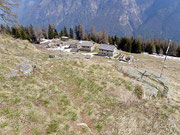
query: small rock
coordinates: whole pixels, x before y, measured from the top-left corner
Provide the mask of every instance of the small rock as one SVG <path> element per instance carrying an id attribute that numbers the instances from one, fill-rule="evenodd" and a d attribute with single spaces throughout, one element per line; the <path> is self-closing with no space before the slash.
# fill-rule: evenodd
<path id="1" fill-rule="evenodd" d="M 32 65 L 27 63 L 21 63 L 20 65 L 19 63 L 20 71 L 25 75 L 31 75 L 32 74 L 34 69 Z"/>
<path id="2" fill-rule="evenodd" d="M 49 55 L 49 58 L 55 58 L 55 55 Z"/>
<path id="3" fill-rule="evenodd" d="M 91 59 L 92 56 L 90 55 L 85 55 L 86 60 L 87 59 Z"/>

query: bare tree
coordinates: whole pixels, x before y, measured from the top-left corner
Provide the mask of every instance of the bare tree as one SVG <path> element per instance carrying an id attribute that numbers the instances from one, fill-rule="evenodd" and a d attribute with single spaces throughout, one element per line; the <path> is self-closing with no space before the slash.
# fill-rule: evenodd
<path id="1" fill-rule="evenodd" d="M 43 39 L 43 36 L 42 31 L 39 26 L 35 26 L 35 35 L 39 42 L 42 37 Z"/>
<path id="2" fill-rule="evenodd" d="M 16 6 L 18 6 L 18 0 L 0 0 L 0 15 L 1 21 L 3 21 L 7 23 L 11 23 L 15 21 L 15 19 L 17 16 L 13 13 L 12 8 Z"/>
<path id="3" fill-rule="evenodd" d="M 90 33 L 91 37 L 95 36 L 96 32 L 95 28 L 96 27 L 92 26 L 90 28 Z"/>
<path id="4" fill-rule="evenodd" d="M 107 44 L 108 42 L 108 35 L 105 29 L 104 31 L 103 29 L 102 34 L 102 43 L 103 43 Z"/>

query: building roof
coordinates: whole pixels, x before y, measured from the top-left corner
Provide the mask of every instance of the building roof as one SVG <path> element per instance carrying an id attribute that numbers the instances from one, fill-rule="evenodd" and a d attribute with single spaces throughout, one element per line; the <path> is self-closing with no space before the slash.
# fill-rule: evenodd
<path id="1" fill-rule="evenodd" d="M 63 36 L 60 38 L 67 39 L 70 37 Z"/>
<path id="2" fill-rule="evenodd" d="M 99 49 L 103 50 L 114 51 L 115 48 L 117 48 L 113 45 L 103 44 L 101 44 L 99 48 Z"/>
<path id="3" fill-rule="evenodd" d="M 70 47 L 77 46 L 77 43 L 70 43 L 69 45 Z"/>
<path id="4" fill-rule="evenodd" d="M 81 41 L 79 42 L 81 46 L 93 47 L 94 45 L 94 43 L 90 41 Z"/>
<path id="5" fill-rule="evenodd" d="M 73 48 L 69 51 L 72 52 L 78 52 L 80 50 L 77 48 Z"/>

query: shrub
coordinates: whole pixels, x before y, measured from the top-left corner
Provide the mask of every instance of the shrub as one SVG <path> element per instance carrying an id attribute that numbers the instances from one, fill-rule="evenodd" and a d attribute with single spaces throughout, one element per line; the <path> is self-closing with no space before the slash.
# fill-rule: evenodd
<path id="1" fill-rule="evenodd" d="M 142 86 L 138 85 L 136 85 L 134 91 L 134 92 L 138 99 L 142 99 L 143 97 L 143 92 L 144 94 Z"/>
<path id="2" fill-rule="evenodd" d="M 56 132 L 58 129 L 58 123 L 56 121 L 52 121 L 48 126 L 47 131 L 48 134 L 54 132 Z"/>

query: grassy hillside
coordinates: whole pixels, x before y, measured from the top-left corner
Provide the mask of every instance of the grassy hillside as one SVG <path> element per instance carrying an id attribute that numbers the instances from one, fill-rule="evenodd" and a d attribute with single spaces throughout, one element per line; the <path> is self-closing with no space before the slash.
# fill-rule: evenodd
<path id="1" fill-rule="evenodd" d="M 50 52 L 46 50 L 38 49 L 32 44 L 31 44 L 26 41 L 16 40 L 10 37 L 1 35 L 0 38 L 0 134 L 25 134 L 32 135 L 51 134 L 66 135 L 85 134 L 89 135 L 98 134 L 106 135 L 133 134 L 151 135 L 164 134 L 178 134 L 179 118 L 179 109 L 177 104 L 173 106 L 170 100 L 168 103 L 166 98 L 144 99 L 139 98 L 142 88 L 137 81 L 117 70 L 116 66 L 120 64 L 115 61 L 96 56 L 91 60 L 83 59 L 80 54 L 74 54 L 74 55 L 57 52 Z M 32 74 L 28 75 L 24 75 L 19 65 L 25 61 L 29 64 L 35 65 Z M 14 77 L 9 77 L 9 74 L 15 70 L 18 72 L 18 76 Z M 53 54 L 57 56 L 52 59 L 49 58 L 49 54 Z M 149 60 L 146 56 L 144 60 Z M 139 67 L 139 65 L 131 65 L 134 66 Z M 134 57 L 141 57 L 138 55 Z"/>

